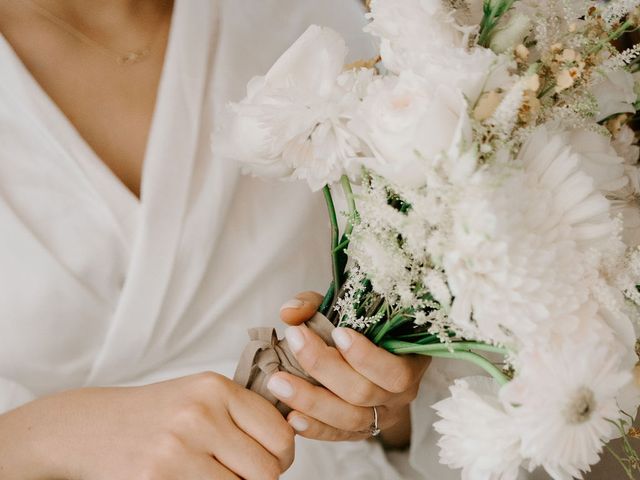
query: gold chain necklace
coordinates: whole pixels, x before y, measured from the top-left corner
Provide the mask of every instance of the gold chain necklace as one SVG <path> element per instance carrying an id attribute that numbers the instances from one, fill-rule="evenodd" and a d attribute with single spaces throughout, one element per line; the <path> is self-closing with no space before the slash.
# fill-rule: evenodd
<path id="1" fill-rule="evenodd" d="M 157 32 L 153 36 L 147 45 L 143 48 L 122 52 L 108 47 L 94 40 L 69 23 L 54 14 L 44 7 L 40 5 L 33 0 L 27 0 L 28 6 L 37 13 L 75 38 L 82 43 L 95 49 L 113 60 L 120 65 L 129 65 L 138 63 L 144 60 L 150 55 L 152 46 L 156 38 Z M 18 2 L 23 4 L 25 2 Z"/>

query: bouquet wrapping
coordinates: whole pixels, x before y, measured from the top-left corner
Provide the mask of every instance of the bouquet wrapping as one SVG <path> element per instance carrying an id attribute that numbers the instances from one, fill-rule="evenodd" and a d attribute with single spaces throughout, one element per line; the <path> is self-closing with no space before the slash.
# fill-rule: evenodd
<path id="1" fill-rule="evenodd" d="M 441 418 L 434 426 L 440 434 L 441 462 L 462 472 L 462 478 L 473 480 L 514 480 L 521 469 L 543 468 L 556 480 L 582 478 L 614 437 L 624 436 L 624 455 L 618 457 L 629 479 L 640 469 L 640 459 L 627 440 L 640 397 L 637 375 L 637 328 L 640 300 L 640 181 L 635 126 L 639 103 L 640 46 L 620 50 L 616 41 L 640 25 L 640 1 L 531 0 L 371 0 L 367 32 L 379 40 L 380 57 L 345 66 L 347 44 L 334 30 L 312 25 L 265 75 L 249 82 L 246 98 L 231 106 L 224 153 L 242 162 L 245 171 L 261 177 L 307 181 L 312 191 L 323 191 L 331 223 L 333 279 L 312 328 L 322 333 L 336 326 L 355 328 L 379 346 L 397 354 L 418 354 L 470 362 L 484 369 L 488 376 L 459 379 L 450 388 L 451 396 L 433 406 Z M 263 388 L 268 376 L 281 368 L 304 377 L 287 346 L 270 331 L 253 332 L 236 380 L 270 398 Z M 333 197 L 341 190 L 348 210 L 337 213 Z M 345 225 L 340 229 L 339 213 L 344 213 Z"/>

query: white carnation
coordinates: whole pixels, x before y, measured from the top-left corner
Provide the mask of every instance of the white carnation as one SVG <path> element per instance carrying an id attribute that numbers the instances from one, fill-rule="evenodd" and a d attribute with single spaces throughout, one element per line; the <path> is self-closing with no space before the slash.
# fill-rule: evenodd
<path id="1" fill-rule="evenodd" d="M 226 137 L 228 154 L 244 163 L 244 170 L 255 175 L 288 179 L 305 179 L 314 191 L 336 181 L 346 172 L 349 160 L 359 154 L 362 143 L 346 127 L 354 102 L 360 101 L 358 93 L 367 89 L 364 85 L 372 79 L 372 72 L 365 70 L 342 73 L 347 52 L 344 40 L 335 32 L 327 28 L 311 26 L 280 58 L 264 77 L 256 77 L 248 85 L 247 96 L 242 102 L 232 105 L 232 114 L 227 126 Z"/>
<path id="2" fill-rule="evenodd" d="M 459 379 L 450 387 L 451 397 L 436 403 L 433 407 L 442 419 L 435 423 L 434 427 L 442 436 L 438 443 L 440 450 L 440 461 L 452 468 L 462 469 L 462 478 L 468 480 L 515 480 L 518 476 L 519 468 L 523 459 L 520 453 L 520 438 L 514 421 L 507 414 L 497 398 L 498 386 L 492 379 L 484 377 L 472 377 L 465 379 Z"/>

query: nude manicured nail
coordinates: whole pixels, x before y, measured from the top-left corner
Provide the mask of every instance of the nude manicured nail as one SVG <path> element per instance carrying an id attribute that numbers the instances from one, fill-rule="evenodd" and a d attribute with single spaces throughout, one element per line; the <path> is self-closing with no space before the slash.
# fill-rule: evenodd
<path id="1" fill-rule="evenodd" d="M 352 340 L 350 334 L 343 328 L 337 328 L 332 331 L 332 336 L 334 341 L 339 349 L 345 351 L 349 349 L 352 344 Z"/>
<path id="2" fill-rule="evenodd" d="M 281 311 L 287 309 L 297 309 L 301 308 L 304 304 L 304 302 L 298 299 L 291 299 L 283 304 L 280 309 Z"/>
<path id="3" fill-rule="evenodd" d="M 291 349 L 294 353 L 299 352 L 304 346 L 305 341 L 303 333 L 300 331 L 299 327 L 290 327 L 285 330 L 285 336 Z"/>
<path id="4" fill-rule="evenodd" d="M 267 385 L 267 387 L 272 393 L 278 397 L 284 398 L 288 398 L 293 396 L 294 390 L 291 384 L 287 381 L 281 378 L 275 377 L 271 377 Z"/>
<path id="5" fill-rule="evenodd" d="M 306 431 L 309 427 L 309 426 L 308 422 L 302 417 L 300 416 L 296 416 L 289 420 L 289 424 L 293 427 L 292 428 L 298 432 L 302 432 Z"/>

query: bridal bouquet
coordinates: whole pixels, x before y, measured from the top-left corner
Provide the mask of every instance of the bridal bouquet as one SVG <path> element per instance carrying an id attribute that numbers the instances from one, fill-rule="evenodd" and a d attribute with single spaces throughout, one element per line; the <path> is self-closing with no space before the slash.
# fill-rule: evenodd
<path id="1" fill-rule="evenodd" d="M 561 0 L 372 0 L 367 31 L 379 39 L 380 57 L 347 66 L 345 41 L 333 30 L 313 25 L 277 62 L 267 74 L 249 82 L 246 98 L 233 106 L 228 132 L 232 155 L 242 162 L 246 171 L 264 177 L 307 181 L 313 191 L 323 190 L 331 219 L 333 280 L 320 311 L 332 324 L 358 329 L 379 346 L 398 354 L 419 354 L 470 361 L 489 375 L 457 380 L 450 388 L 450 397 L 434 405 L 441 418 L 434 426 L 441 435 L 441 461 L 473 480 L 516 479 L 520 468 L 543 468 L 556 480 L 582 477 L 613 437 L 624 436 L 624 454 L 617 456 L 630 479 L 640 463 L 627 438 L 640 397 L 635 368 L 638 361 L 636 326 L 640 309 L 640 176 L 637 164 L 640 151 L 632 127 L 638 108 L 640 47 L 618 50 L 615 40 L 640 25 L 640 0 L 597 1 Z M 348 205 L 345 229 L 341 232 L 333 196 L 341 189 Z"/>

